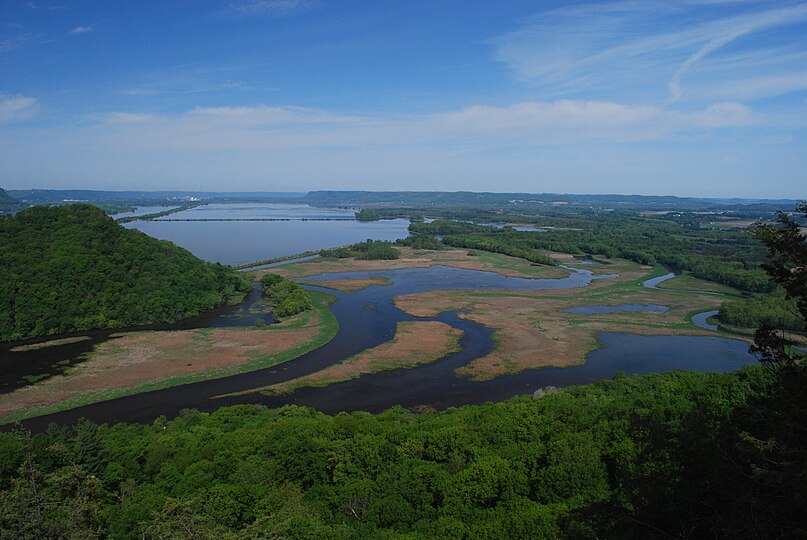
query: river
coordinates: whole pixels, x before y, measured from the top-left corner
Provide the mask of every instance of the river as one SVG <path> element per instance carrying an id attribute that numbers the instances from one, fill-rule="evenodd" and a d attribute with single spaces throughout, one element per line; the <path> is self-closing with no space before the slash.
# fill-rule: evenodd
<path id="1" fill-rule="evenodd" d="M 383 276 L 390 280 L 390 286 L 373 286 L 351 293 L 337 292 L 332 309 L 341 327 L 332 341 L 317 349 L 276 367 L 116 399 L 26 421 L 25 425 L 35 430 L 42 429 L 50 422 L 73 423 L 83 416 L 98 422 L 134 421 L 149 422 L 161 415 L 172 417 L 187 407 L 210 411 L 222 406 L 243 403 L 258 403 L 275 406 L 291 403 L 310 405 L 327 412 L 358 410 L 379 411 L 394 405 L 427 405 L 438 408 L 506 399 L 547 385 L 564 386 L 587 383 L 622 372 L 634 374 L 683 369 L 711 371 L 730 371 L 755 361 L 743 341 L 703 336 L 635 336 L 624 334 L 600 334 L 599 340 L 603 347 L 589 354 L 585 365 L 577 367 L 536 369 L 483 382 L 476 382 L 456 376 L 453 370 L 489 352 L 494 345 L 491 329 L 458 317 L 457 312 L 448 312 L 432 318 L 415 318 L 396 308 L 391 300 L 398 295 L 444 289 L 499 289 L 532 290 L 581 287 L 596 279 L 589 270 L 573 269 L 568 277 L 557 279 L 532 279 L 508 277 L 493 273 L 437 266 L 424 268 L 322 275 L 313 279 L 359 279 L 371 276 Z M 224 397 L 220 396 L 270 385 L 314 372 L 366 349 L 392 339 L 397 323 L 405 320 L 439 320 L 463 331 L 461 350 L 433 363 L 409 369 L 398 369 L 364 376 L 357 379 L 320 388 L 305 388 L 286 396 L 268 396 L 258 393 Z"/>

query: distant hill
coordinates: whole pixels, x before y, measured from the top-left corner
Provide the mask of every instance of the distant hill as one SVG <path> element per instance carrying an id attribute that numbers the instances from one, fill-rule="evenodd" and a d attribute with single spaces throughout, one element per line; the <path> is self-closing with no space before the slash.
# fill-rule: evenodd
<path id="1" fill-rule="evenodd" d="M 793 200 L 736 199 L 705 199 L 670 196 L 623 195 L 615 194 L 598 195 L 582 194 L 463 192 L 373 191 L 311 191 L 302 200 L 313 205 L 345 205 L 378 207 L 389 206 L 440 207 L 461 206 L 511 208 L 516 207 L 560 207 L 565 206 L 622 209 L 694 211 L 715 210 L 720 211 L 734 208 L 766 210 L 770 211 L 778 209 L 792 210 L 799 201 Z"/>
<path id="2" fill-rule="evenodd" d="M 15 211 L 21 208 L 22 204 L 16 199 L 12 197 L 4 190 L 0 187 L 0 213 L 3 213 Z"/>
<path id="3" fill-rule="evenodd" d="M 248 201 L 272 199 L 284 200 L 304 197 L 305 193 L 269 192 L 206 192 L 184 191 L 116 191 L 94 190 L 60 190 L 30 189 L 28 190 L 9 190 L 10 195 L 22 201 L 34 204 L 56 204 L 81 202 L 90 203 L 119 201 L 148 203 L 199 200 L 227 200 L 236 201 L 243 200 Z"/>
<path id="4" fill-rule="evenodd" d="M 56 207 L 34 206 L 11 216 L 0 217 L 0 318 L 0 340 L 14 340 L 73 331 L 175 321 L 222 304 L 228 296 L 245 287 L 243 279 L 230 268 L 205 262 L 170 242 L 154 239 L 139 231 L 127 229 L 116 223 L 97 207 L 79 204 Z"/>

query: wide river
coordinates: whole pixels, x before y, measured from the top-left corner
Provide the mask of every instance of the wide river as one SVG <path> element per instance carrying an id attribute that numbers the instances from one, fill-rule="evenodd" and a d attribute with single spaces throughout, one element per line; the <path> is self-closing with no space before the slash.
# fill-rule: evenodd
<path id="1" fill-rule="evenodd" d="M 100 422 L 130 421 L 149 422 L 161 415 L 172 417 L 187 407 L 210 411 L 225 405 L 259 402 L 273 407 L 289 403 L 313 406 L 328 413 L 356 410 L 379 411 L 394 405 L 427 405 L 439 408 L 501 400 L 549 385 L 562 386 L 585 384 L 623 372 L 631 375 L 675 370 L 730 371 L 755 361 L 745 342 L 710 336 L 639 336 L 601 332 L 598 338 L 602 347 L 590 353 L 584 366 L 536 369 L 479 383 L 455 376 L 454 369 L 490 352 L 495 345 L 491 329 L 447 312 L 432 318 L 414 318 L 395 307 L 392 300 L 397 295 L 445 289 L 500 289 L 533 290 L 581 287 L 596 279 L 585 267 L 572 268 L 569 276 L 561 279 L 531 279 L 507 277 L 492 273 L 437 266 L 428 268 L 321 275 L 315 279 L 387 277 L 391 286 L 373 286 L 351 293 L 326 291 L 338 297 L 332 308 L 340 326 L 336 337 L 322 347 L 273 368 L 124 397 L 26 421 L 28 428 L 42 430 L 49 422 L 72 423 L 83 417 Z M 386 222 L 365 224 L 350 221 L 192 222 L 150 222 L 130 224 L 152 235 L 151 226 L 162 232 L 157 237 L 170 239 L 209 260 L 237 263 L 284 255 L 371 238 L 392 239 L 406 235 L 405 225 Z M 221 396 L 274 384 L 314 372 L 393 338 L 397 322 L 409 320 L 439 320 L 463 331 L 460 350 L 428 365 L 382 372 L 321 388 L 303 388 L 290 395 L 270 396 L 255 392 L 237 396 Z M 212 205 L 168 216 L 192 215 L 243 217 L 260 215 L 302 217 L 291 205 L 227 205 L 222 208 Z M 253 324 L 250 307 L 259 297 L 257 290 L 240 306 L 227 308 L 173 327 L 239 326 Z M 43 371 L 54 365 L 59 349 L 85 351 L 108 337 L 108 331 L 92 334 L 93 340 L 25 353 L 28 360 L 15 362 L 19 366 L 40 357 Z M 0 393 L 20 385 L 20 372 L 13 374 L 5 370 L 0 377 Z M 344 211 L 305 209 L 302 216 L 344 217 Z M 321 227 L 339 230 L 328 238 L 351 238 L 343 241 L 307 237 Z M 290 233 L 286 227 L 291 224 L 302 228 L 314 225 L 307 233 Z M 384 231 L 375 235 L 364 224 Z M 231 207 L 252 208 L 245 212 Z M 359 229 L 361 236 L 350 237 Z"/>
<path id="2" fill-rule="evenodd" d="M 354 221 L 354 211 L 335 209 L 325 209 L 296 204 L 238 203 L 234 204 L 210 204 L 175 213 L 154 221 L 134 221 L 124 225 L 129 228 L 135 228 L 156 238 L 167 240 L 187 249 L 200 258 L 208 261 L 235 265 L 287 256 L 303 252 L 341 246 L 371 239 L 382 240 L 394 240 L 408 236 L 408 220 L 401 219 L 366 222 Z M 178 221 L 174 220 L 240 220 L 236 221 Z M 285 221 L 264 221 L 260 220 L 289 220 Z"/>

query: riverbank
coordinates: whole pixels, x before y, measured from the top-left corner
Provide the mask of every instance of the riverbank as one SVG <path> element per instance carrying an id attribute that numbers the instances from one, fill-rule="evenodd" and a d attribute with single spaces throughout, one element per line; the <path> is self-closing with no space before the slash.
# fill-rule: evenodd
<path id="1" fill-rule="evenodd" d="M 285 320 L 281 323 L 262 327 L 226 328 L 204 328 L 188 330 L 135 332 L 121 334 L 95 347 L 85 360 L 63 374 L 0 396 L 0 423 L 6 423 L 129 395 L 262 369 L 291 360 L 330 341 L 338 332 L 338 323 L 328 307 L 333 297 L 321 292 L 311 292 L 314 309 Z"/>

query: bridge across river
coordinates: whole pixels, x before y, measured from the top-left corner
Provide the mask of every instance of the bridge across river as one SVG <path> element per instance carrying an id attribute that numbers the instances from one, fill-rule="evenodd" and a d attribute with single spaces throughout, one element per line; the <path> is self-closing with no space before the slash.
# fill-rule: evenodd
<path id="1" fill-rule="evenodd" d="M 329 218 L 310 218 L 305 217 L 301 218 L 176 218 L 152 219 L 149 221 L 160 222 L 279 222 L 302 221 L 320 222 L 331 221 L 357 221 L 352 217 L 347 217 L 341 218 L 337 217 Z"/>

